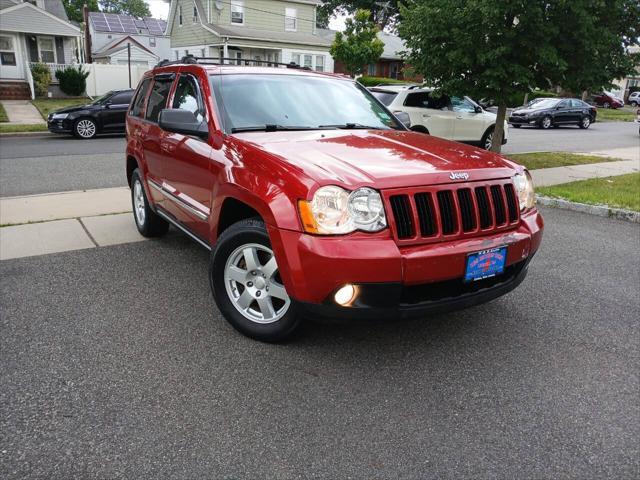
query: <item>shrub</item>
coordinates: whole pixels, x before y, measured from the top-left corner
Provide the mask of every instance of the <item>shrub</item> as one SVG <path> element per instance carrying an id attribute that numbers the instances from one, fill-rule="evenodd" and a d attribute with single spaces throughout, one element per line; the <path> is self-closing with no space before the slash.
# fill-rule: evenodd
<path id="1" fill-rule="evenodd" d="M 34 83 L 35 92 L 36 96 L 47 96 L 49 86 L 51 82 L 51 73 L 49 68 L 46 64 L 40 63 L 36 63 L 31 65 L 31 70 Z"/>
<path id="2" fill-rule="evenodd" d="M 381 77 L 370 77 L 364 76 L 357 79 L 360 84 L 366 87 L 370 87 L 380 85 L 386 85 L 401 84 L 412 83 L 402 80 L 398 80 L 389 78 Z"/>
<path id="3" fill-rule="evenodd" d="M 86 89 L 86 79 L 89 75 L 89 71 L 84 71 L 81 66 L 76 67 L 72 66 L 68 66 L 62 70 L 56 70 L 56 77 L 60 83 L 60 89 L 66 94 L 72 96 L 79 96 L 83 95 Z"/>

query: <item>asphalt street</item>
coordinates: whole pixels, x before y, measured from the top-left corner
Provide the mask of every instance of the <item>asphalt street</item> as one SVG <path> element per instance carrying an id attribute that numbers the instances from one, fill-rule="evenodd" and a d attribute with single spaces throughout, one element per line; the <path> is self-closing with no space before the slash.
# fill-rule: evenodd
<path id="1" fill-rule="evenodd" d="M 307 321 L 298 337 L 285 345 L 267 345 L 244 338 L 229 327 L 214 307 L 207 280 L 207 253 L 177 233 L 154 241 L 0 262 L 0 479 L 239 478 L 380 478 L 531 479 L 536 478 L 631 479 L 640 477 L 639 341 L 639 271 L 640 225 L 559 210 L 545 209 L 546 229 L 543 244 L 523 285 L 503 298 L 469 310 L 412 321 Z"/>
<path id="2" fill-rule="evenodd" d="M 29 137 L 4 137 L 0 139 L 0 196 L 9 196 L 125 186 L 124 165 L 125 140 L 123 136 L 101 137 L 90 141 L 80 140 L 67 136 L 44 135 Z M 576 127 L 566 127 L 544 131 L 532 128 L 510 129 L 510 140 L 503 150 L 505 154 L 534 151 L 565 151 L 586 152 L 636 146 L 640 149 L 637 124 L 630 122 L 595 123 L 587 130 L 581 130 Z"/>

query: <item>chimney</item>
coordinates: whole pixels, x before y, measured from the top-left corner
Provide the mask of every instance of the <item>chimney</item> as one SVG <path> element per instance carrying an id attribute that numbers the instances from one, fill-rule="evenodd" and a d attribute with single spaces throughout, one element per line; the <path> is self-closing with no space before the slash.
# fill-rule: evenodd
<path id="1" fill-rule="evenodd" d="M 84 3 L 83 10 L 84 29 L 85 43 L 85 63 L 92 63 L 92 58 L 91 54 L 92 48 L 91 41 L 91 37 L 89 25 L 89 11 L 88 6 Z"/>

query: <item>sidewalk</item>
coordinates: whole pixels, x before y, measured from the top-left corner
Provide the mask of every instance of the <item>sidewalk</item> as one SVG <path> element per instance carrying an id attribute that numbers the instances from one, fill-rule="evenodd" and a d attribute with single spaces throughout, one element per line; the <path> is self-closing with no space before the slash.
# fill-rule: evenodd
<path id="1" fill-rule="evenodd" d="M 0 225 L 6 225 L 0 229 L 0 260 L 135 242 L 146 240 L 137 231 L 131 213 L 130 191 L 127 187 L 0 198 Z M 640 161 L 635 160 L 622 161 L 535 170 L 531 172 L 536 186 L 547 186 L 590 178 L 620 175 L 640 171 Z"/>
<path id="2" fill-rule="evenodd" d="M 43 124 L 45 123 L 40 113 L 30 101 L 26 100 L 2 100 L 1 102 L 6 112 L 9 119 L 8 124 Z"/>

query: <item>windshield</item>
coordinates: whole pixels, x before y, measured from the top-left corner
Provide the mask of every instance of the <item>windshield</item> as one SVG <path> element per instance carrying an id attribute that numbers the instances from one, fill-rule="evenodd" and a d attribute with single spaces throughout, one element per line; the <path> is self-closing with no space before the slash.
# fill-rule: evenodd
<path id="1" fill-rule="evenodd" d="M 216 97 L 224 117 L 227 130 L 234 132 L 246 130 L 312 129 L 337 128 L 404 129 L 368 91 L 354 82 L 323 77 L 274 74 L 236 74 L 211 76 L 214 91 L 220 93 Z"/>
<path id="2" fill-rule="evenodd" d="M 112 96 L 113 92 L 114 91 L 110 91 L 105 94 L 97 98 L 92 102 L 90 103 L 93 105 L 97 105 L 102 103 L 107 99 Z"/>
<path id="3" fill-rule="evenodd" d="M 542 99 L 534 104 L 533 107 L 536 109 L 541 109 L 552 108 L 556 106 L 559 102 L 561 100 L 555 99 Z"/>

